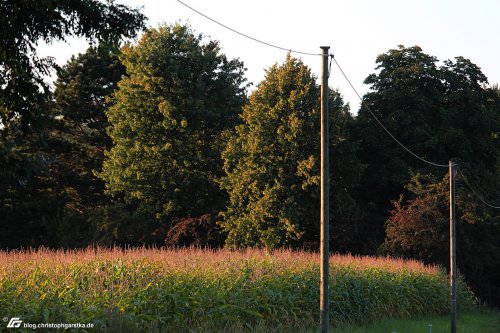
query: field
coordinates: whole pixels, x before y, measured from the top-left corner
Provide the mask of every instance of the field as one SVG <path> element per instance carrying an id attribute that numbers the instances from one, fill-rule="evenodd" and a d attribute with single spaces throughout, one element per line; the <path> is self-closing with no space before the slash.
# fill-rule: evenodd
<path id="1" fill-rule="evenodd" d="M 278 332 L 305 331 L 317 326 L 319 315 L 319 256 L 315 253 L 287 251 L 268 252 L 255 250 L 241 252 L 188 249 L 169 250 L 161 249 L 116 249 L 91 248 L 80 251 L 51 251 L 42 249 L 7 253 L 0 251 L 0 318 L 19 317 L 25 323 L 93 323 L 95 327 L 88 332 L 228 332 Z M 398 318 L 403 319 L 447 314 L 449 307 L 449 292 L 447 275 L 442 269 L 417 262 L 382 258 L 343 256 L 335 255 L 330 258 L 331 272 L 331 321 L 334 326 L 358 325 L 372 322 L 381 318 Z M 476 300 L 461 281 L 458 294 L 459 310 L 471 310 Z M 0 322 L 0 331 L 5 330 L 6 324 Z"/>

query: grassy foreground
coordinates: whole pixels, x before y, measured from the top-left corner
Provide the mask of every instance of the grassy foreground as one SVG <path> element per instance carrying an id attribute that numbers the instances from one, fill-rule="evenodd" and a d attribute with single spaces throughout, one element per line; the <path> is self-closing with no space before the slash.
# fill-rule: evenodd
<path id="1" fill-rule="evenodd" d="M 346 327 L 335 331 L 335 333 L 387 333 L 391 332 L 404 333 L 427 333 L 431 331 L 434 333 L 450 333 L 450 315 L 447 316 L 430 316 L 423 318 L 406 320 L 396 319 L 385 319 L 374 324 L 368 325 L 361 327 Z M 458 316 L 457 331 L 461 333 L 498 333 L 500 326 L 500 313 L 492 310 L 477 310 L 467 313 L 460 313 Z"/>
<path id="2" fill-rule="evenodd" d="M 201 332 L 280 332 L 303 331 L 317 326 L 319 298 L 319 255 L 310 253 L 287 251 L 264 252 L 255 250 L 242 252 L 200 250 L 196 249 L 167 250 L 161 249 L 133 249 L 129 250 L 91 248 L 81 251 L 49 251 L 44 249 L 10 253 L 0 252 L 0 318 L 20 317 L 24 323 L 92 323 L 95 327 L 88 332 Z M 387 317 L 408 319 L 414 317 L 447 314 L 449 306 L 448 278 L 441 269 L 416 262 L 382 258 L 343 256 L 332 256 L 330 260 L 331 270 L 331 319 L 336 325 L 363 324 Z M 458 300 L 461 310 L 474 308 L 474 297 L 461 282 L 458 289 Z M 0 331 L 5 330 L 6 324 L 0 321 Z"/>

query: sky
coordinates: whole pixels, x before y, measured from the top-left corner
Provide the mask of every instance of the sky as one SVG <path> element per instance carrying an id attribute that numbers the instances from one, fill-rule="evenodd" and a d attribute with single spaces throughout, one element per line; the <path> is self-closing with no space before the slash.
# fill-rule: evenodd
<path id="1" fill-rule="evenodd" d="M 375 72 L 377 56 L 401 44 L 407 46 L 419 45 L 425 53 L 435 56 L 441 61 L 460 56 L 467 58 L 480 67 L 491 84 L 500 83 L 500 0 L 309 0 L 305 1 L 291 0 L 257 0 L 247 1 L 213 0 L 181 0 L 186 4 L 229 27 L 266 42 L 286 48 L 311 53 L 321 53 L 320 46 L 328 46 L 356 89 L 362 95 L 370 89 L 363 82 L 368 75 Z M 244 62 L 248 81 L 254 83 L 253 89 L 265 76 L 265 70 L 274 64 L 284 62 L 288 51 L 279 50 L 254 42 L 224 28 L 188 9 L 176 0 L 116 0 L 116 2 L 134 7 L 142 7 L 141 12 L 148 17 L 148 26 L 153 28 L 165 23 L 170 24 L 177 22 L 190 24 L 193 30 L 219 42 L 227 58 L 238 58 Z M 63 66 L 73 54 L 84 53 L 88 45 L 84 40 L 71 39 L 66 43 L 39 46 L 39 55 L 55 57 L 58 64 Z M 333 63 L 329 86 L 338 89 L 350 105 L 352 113 L 356 113 L 361 103 Z M 293 54 L 303 60 L 317 77 L 321 77 L 321 57 Z"/>

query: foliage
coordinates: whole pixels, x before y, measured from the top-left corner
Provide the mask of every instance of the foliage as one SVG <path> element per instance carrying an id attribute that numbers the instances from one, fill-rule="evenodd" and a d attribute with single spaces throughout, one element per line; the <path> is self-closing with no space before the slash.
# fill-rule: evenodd
<path id="1" fill-rule="evenodd" d="M 0 308 L 18 315 L 26 322 L 73 322 L 94 323 L 97 331 L 115 331 L 130 332 L 140 330 L 171 332 L 185 331 L 186 327 L 198 331 L 297 331 L 316 326 L 319 315 L 319 255 L 305 252 L 277 251 L 270 254 L 256 251 L 238 252 L 188 249 L 175 251 L 136 249 L 127 250 L 90 248 L 82 251 L 62 251 L 0 252 Z M 411 318 L 423 315 L 441 315 L 449 311 L 448 277 L 438 267 L 426 266 L 418 262 L 379 258 L 343 256 L 331 256 L 331 273 L 332 303 L 330 317 L 336 324 L 358 324 L 371 322 L 382 317 Z M 474 306 L 472 295 L 461 282 L 459 286 L 459 304 L 461 311 Z"/>
<path id="2" fill-rule="evenodd" d="M 137 11 L 123 5 L 115 4 L 111 2 L 105 3 L 94 0 L 78 0 L 74 1 L 54 0 L 39 2 L 7 0 L 0 3 L 0 24 L 3 28 L 0 40 L 0 100 L 1 120 L 4 125 L 9 126 L 9 121 L 19 114 L 23 129 L 28 128 L 43 109 L 39 109 L 44 98 L 44 92 L 48 93 L 48 88 L 42 77 L 47 74 L 53 65 L 53 58 L 37 58 L 36 47 L 41 40 L 47 43 L 64 40 L 69 36 L 75 36 L 84 37 L 90 40 L 96 39 L 100 40 L 117 41 L 124 37 L 133 37 L 137 31 L 143 27 L 144 16 Z"/>
<path id="3" fill-rule="evenodd" d="M 416 46 L 407 48 L 400 46 L 377 57 L 377 73 L 369 75 L 364 83 L 371 85 L 371 91 L 364 96 L 364 102 L 396 138 L 418 155 L 428 160 L 442 164 L 447 164 L 449 159 L 456 158 L 461 166 L 470 171 L 475 181 L 483 185 L 488 193 L 499 195 L 500 179 L 496 170 L 500 156 L 500 138 L 494 134 L 499 132 L 498 108 L 494 97 L 485 86 L 487 79 L 478 67 L 469 60 L 461 57 L 446 61 L 439 68 L 437 58 L 424 53 L 420 47 Z M 390 207 L 390 201 L 405 193 L 404 186 L 414 173 L 431 173 L 440 178 L 446 171 L 421 162 L 409 154 L 382 130 L 369 113 L 366 107 L 362 106 L 356 119 L 355 137 L 361 141 L 360 160 L 368 166 L 361 184 L 363 191 L 359 193 L 358 202 L 370 208 L 370 227 L 376 237 L 383 237 L 382 228 Z"/>
<path id="4" fill-rule="evenodd" d="M 104 182 L 94 174 L 101 170 L 104 157 L 104 150 L 110 147 L 111 141 L 105 132 L 108 124 L 104 111 L 107 106 L 105 99 L 117 89 L 117 83 L 126 72 L 118 57 L 118 47 L 107 44 L 102 44 L 96 47 L 91 47 L 84 53 L 70 59 L 67 64 L 58 70 L 58 77 L 55 83 L 54 102 L 49 114 L 51 122 L 46 126 L 47 138 L 47 145 L 42 149 L 49 162 L 51 181 L 50 190 L 60 194 L 63 206 L 61 216 L 53 221 L 51 229 L 64 228 L 54 233 L 54 238 L 67 238 L 72 232 L 71 225 L 82 225 L 72 231 L 77 233 L 88 243 L 92 237 L 88 219 L 94 209 L 103 205 L 109 204 L 109 200 L 104 194 Z M 59 245 L 69 246 L 82 245 L 78 243 L 59 242 Z"/>
<path id="5" fill-rule="evenodd" d="M 12 131 L 0 130 L 0 178 L 0 248 L 7 248 L 18 247 L 21 243 L 25 246 L 38 246 L 48 239 L 43 239 L 47 232 L 43 222 L 56 216 L 60 207 L 60 196 L 56 193 L 44 190 L 51 185 L 46 176 L 48 164 L 41 151 L 43 147 L 39 134 L 31 133 L 22 134 L 19 130 Z"/>
<path id="6" fill-rule="evenodd" d="M 385 250 L 395 255 L 401 255 L 405 257 L 415 257 L 428 262 L 440 262 L 445 264 L 449 256 L 449 210 L 448 201 L 449 178 L 445 177 L 442 181 L 434 183 L 431 176 L 424 176 L 416 175 L 407 187 L 417 196 L 406 204 L 402 196 L 399 200 L 393 202 L 394 208 L 386 225 L 386 239 L 384 245 Z"/>
<path id="7" fill-rule="evenodd" d="M 225 238 L 223 234 L 216 222 L 216 218 L 212 215 L 206 214 L 199 217 L 189 217 L 183 218 L 173 224 L 166 235 L 165 244 L 170 247 L 177 247 L 194 246 L 197 248 L 217 248 L 223 246 Z"/>
<path id="8" fill-rule="evenodd" d="M 430 175 L 422 176 L 417 174 L 407 186 L 412 196 L 407 200 L 401 199 L 394 202 L 394 208 L 386 224 L 386 238 L 383 248 L 389 254 L 422 260 L 428 263 L 437 263 L 449 268 L 449 178 L 445 177 L 442 181 L 437 181 Z M 468 189 L 462 187 L 463 181 L 461 177 L 457 181 L 456 205 L 457 217 L 457 263 L 460 270 L 476 293 L 484 301 L 499 305 L 500 299 L 500 269 L 500 246 L 497 235 L 500 231 L 500 219 L 472 195 Z"/>
<path id="9" fill-rule="evenodd" d="M 87 227 L 89 230 L 88 242 L 94 244 L 105 246 L 141 246 L 147 244 L 151 246 L 156 245 L 160 246 L 164 244 L 165 227 L 157 222 L 152 213 L 141 209 L 136 206 L 117 201 L 118 202 L 109 203 L 96 207 L 89 212 L 87 220 Z"/>
<path id="10" fill-rule="evenodd" d="M 129 75 L 120 81 L 118 90 L 111 100 L 113 104 L 107 113 L 110 122 L 109 133 L 114 145 L 107 153 L 101 176 L 106 183 L 107 191 L 114 196 L 122 196 L 129 202 L 139 202 L 141 206 L 166 223 L 185 216 L 196 216 L 221 210 L 225 203 L 224 193 L 218 189 L 216 179 L 221 176 L 222 164 L 220 155 L 224 131 L 234 125 L 245 97 L 243 65 L 239 60 L 229 60 L 221 53 L 218 43 L 214 41 L 205 41 L 201 35 L 195 35 L 189 27 L 177 24 L 148 30 L 137 45 L 124 47 L 122 60 Z"/>
<path id="11" fill-rule="evenodd" d="M 36 240 L 28 242 L 22 237 L 11 237 L 8 246 L 31 245 L 43 244 L 53 246 L 86 246 L 92 239 L 91 227 L 87 221 L 93 209 L 108 203 L 109 199 L 104 196 L 104 182 L 93 173 L 101 168 L 105 150 L 110 144 L 110 140 L 105 131 L 107 119 L 104 113 L 106 96 L 111 94 L 124 73 L 124 68 L 118 60 L 118 49 L 110 45 L 103 44 L 88 49 L 86 53 L 74 57 L 62 68 L 58 70 L 58 78 L 55 84 L 54 101 L 48 112 L 43 131 L 36 134 L 18 132 L 17 143 L 12 146 L 12 151 L 5 155 L 10 161 L 8 178 L 4 177 L 5 187 L 8 193 L 4 199 L 9 208 L 5 210 L 7 235 L 13 235 L 14 230 L 19 229 L 17 220 L 27 227 L 19 230 L 29 238 L 33 234 Z M 7 130 L 1 133 L 7 135 L 11 131 Z M 28 173 L 33 167 L 37 170 Z M 17 184 L 18 179 L 24 186 Z"/>
<path id="12" fill-rule="evenodd" d="M 244 106 L 242 117 L 244 123 L 237 126 L 230 138 L 223 153 L 225 175 L 221 180 L 221 186 L 230 194 L 230 203 L 224 215 L 223 228 L 229 233 L 226 245 L 232 247 L 257 246 L 271 248 L 287 245 L 298 245 L 318 241 L 319 201 L 319 113 L 320 91 L 310 70 L 299 60 L 288 55 L 284 65 L 275 65 L 266 71 L 266 77 L 252 94 L 249 103 Z M 354 154 L 356 146 L 345 141 L 346 126 L 352 119 L 339 94 L 331 90 L 330 94 L 331 142 L 333 146 L 332 158 L 333 180 L 333 217 L 344 221 L 355 215 L 356 207 L 348 191 L 355 186 L 362 169 Z"/>
<path id="13" fill-rule="evenodd" d="M 48 43 L 64 40 L 69 36 L 78 36 L 90 39 L 103 39 L 116 41 L 120 37 L 132 37 L 143 25 L 144 16 L 126 6 L 109 3 L 105 4 L 92 0 L 63 1 L 55 0 L 37 2 L 1 1 L 0 8 L 0 22 L 3 28 L 0 39 L 0 216 L 2 217 L 0 247 L 36 246 L 42 244 L 54 246 L 61 245 L 55 237 L 59 232 L 64 233 L 70 230 L 81 231 L 74 223 L 73 228 L 62 227 L 65 231 L 57 230 L 59 222 L 65 214 L 67 197 L 58 185 L 65 175 L 59 174 L 54 170 L 58 168 L 57 157 L 49 151 L 53 148 L 47 128 L 52 126 L 50 93 L 47 85 L 43 80 L 43 76 L 47 75 L 53 64 L 52 58 L 41 59 L 37 57 L 36 50 L 38 42 L 43 41 Z M 68 239 L 70 245 L 76 245 L 82 240 Z"/>
<path id="14" fill-rule="evenodd" d="M 107 118 L 104 111 L 107 107 L 106 98 L 112 94 L 117 88 L 117 84 L 125 74 L 125 68 L 119 60 L 120 49 L 117 45 L 102 43 L 97 46 L 90 47 L 86 52 L 70 59 L 67 64 L 58 70 L 54 94 L 55 100 L 54 115 L 73 128 L 73 135 L 79 135 L 87 141 L 94 140 L 96 146 L 105 147 L 108 141 L 106 131 L 108 125 Z"/>

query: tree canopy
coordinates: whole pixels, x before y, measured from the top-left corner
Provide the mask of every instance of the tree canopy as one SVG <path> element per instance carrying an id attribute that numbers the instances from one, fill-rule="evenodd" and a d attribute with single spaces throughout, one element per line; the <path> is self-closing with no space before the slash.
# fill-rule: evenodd
<path id="1" fill-rule="evenodd" d="M 495 134 L 500 126 L 494 100 L 485 85 L 488 81 L 479 68 L 469 60 L 458 56 L 454 61 L 446 60 L 442 66 L 438 66 L 438 59 L 424 53 L 420 47 L 400 47 L 391 50 L 377 57 L 377 72 L 368 76 L 365 82 L 371 86 L 371 91 L 364 96 L 364 102 L 396 138 L 418 155 L 430 161 L 445 165 L 454 157 L 470 176 L 485 186 L 489 193 L 497 193 L 499 178 L 495 173 L 500 155 L 500 140 Z M 369 113 L 365 106 L 362 106 L 356 120 L 355 136 L 361 143 L 361 159 L 368 167 L 361 185 L 365 190 L 360 195 L 360 202 L 365 202 L 365 207 L 371 207 L 372 225 L 379 235 L 383 236 L 382 229 L 390 207 L 389 202 L 395 199 L 402 193 L 412 174 L 421 173 L 432 173 L 440 178 L 448 170 L 423 163 L 409 154 L 382 130 Z"/>
<path id="2" fill-rule="evenodd" d="M 26 130 L 43 110 L 40 105 L 49 89 L 43 79 L 53 65 L 53 58 L 38 58 L 36 48 L 40 40 L 49 43 L 64 40 L 70 36 L 84 37 L 90 40 L 104 40 L 116 42 L 122 38 L 135 36 L 136 32 L 143 27 L 145 17 L 136 10 L 129 7 L 111 2 L 105 3 L 95 0 L 80 0 L 68 1 L 60 0 L 38 1 L 27 1 L 5 0 L 0 3 L 0 24 L 2 28 L 0 39 L 0 118 L 4 126 L 8 126 L 10 119 L 20 115 L 22 127 Z"/>
<path id="3" fill-rule="evenodd" d="M 226 246 L 237 247 L 255 246 L 271 248 L 279 246 L 304 244 L 308 242 L 316 243 L 319 238 L 319 117 L 319 87 L 312 72 L 303 62 L 288 55 L 284 64 L 280 65 L 276 64 L 266 71 L 266 77 L 251 95 L 249 103 L 245 105 L 242 116 L 243 124 L 237 126 L 223 153 L 226 176 L 221 179 L 221 186 L 230 194 L 230 202 L 224 216 L 223 227 L 228 233 Z M 335 205 L 356 206 L 351 203 L 347 188 L 352 188 L 357 176 L 351 176 L 362 171 L 350 149 L 338 149 L 339 156 L 335 156 L 333 166 L 337 167 L 333 187 L 336 194 L 333 201 Z M 339 94 L 332 91 L 330 95 L 330 116 L 336 118 L 335 128 L 330 131 L 336 138 L 330 139 L 335 148 L 342 146 L 344 122 L 350 120 L 350 115 Z M 336 159 L 344 161 L 340 163 L 334 163 Z"/>
<path id="4" fill-rule="evenodd" d="M 225 130 L 234 126 L 245 98 L 244 67 L 240 60 L 229 60 L 221 52 L 218 43 L 194 34 L 189 27 L 177 24 L 148 30 L 137 45 L 129 45 L 124 48 L 122 60 L 128 74 L 119 83 L 119 88 L 111 100 L 112 105 L 107 113 L 110 124 L 108 132 L 113 142 L 113 147 L 107 152 L 101 175 L 110 194 L 124 197 L 128 202 L 138 201 L 143 208 L 153 212 L 159 219 L 168 223 L 186 216 L 197 216 L 220 210 L 225 206 L 225 195 L 218 187 L 216 180 L 222 174 L 222 161 L 220 155 Z"/>

